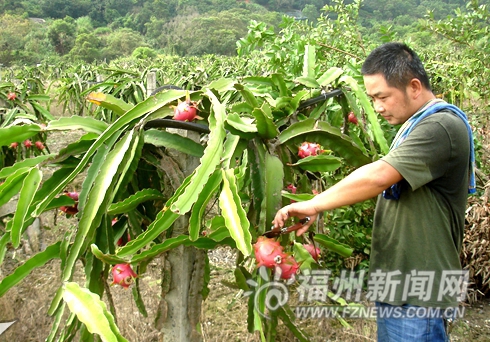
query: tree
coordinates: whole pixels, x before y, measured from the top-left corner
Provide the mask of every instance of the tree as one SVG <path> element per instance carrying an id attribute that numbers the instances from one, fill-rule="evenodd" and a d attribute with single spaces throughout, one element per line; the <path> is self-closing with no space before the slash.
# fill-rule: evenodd
<path id="1" fill-rule="evenodd" d="M 310 22 L 315 23 L 316 23 L 318 18 L 320 15 L 319 11 L 317 9 L 314 5 L 306 5 L 303 10 L 302 12 L 304 16 L 306 16 Z"/>
<path id="2" fill-rule="evenodd" d="M 76 36 L 77 28 L 74 19 L 70 17 L 66 17 L 63 19 L 58 19 L 54 21 L 50 24 L 48 32 L 48 36 L 57 53 L 62 56 L 68 53 L 74 45 Z"/>
<path id="3" fill-rule="evenodd" d="M 19 16 L 6 14 L 0 17 L 0 63 L 8 66 L 17 62 L 22 62 L 22 57 L 26 41 L 26 37 L 31 30 L 33 25 L 30 21 Z"/>
<path id="4" fill-rule="evenodd" d="M 40 3 L 40 7 L 42 11 L 44 17 L 57 19 L 61 19 L 67 16 L 74 18 L 76 18 L 87 15 L 88 12 L 93 3 L 89 0 L 42 0 Z"/>
<path id="5" fill-rule="evenodd" d="M 279 14 L 272 15 L 268 12 L 262 13 L 252 12 L 245 9 L 234 9 L 229 11 L 217 12 L 209 12 L 205 14 L 199 14 L 196 12 L 186 12 L 186 14 L 178 16 L 168 23 L 162 26 L 162 30 L 160 35 L 156 40 L 159 45 L 170 50 L 175 50 L 179 55 L 186 56 L 211 54 L 232 55 L 236 54 L 236 41 L 246 34 L 248 22 L 252 19 L 263 20 L 267 22 L 276 24 L 278 21 Z M 160 21 L 154 20 L 152 23 L 151 32 L 158 32 Z M 210 34 L 210 28 L 212 28 L 212 34 Z"/>
<path id="6" fill-rule="evenodd" d="M 133 58 L 140 59 L 149 59 L 154 58 L 157 56 L 157 52 L 153 49 L 149 47 L 138 47 L 133 51 L 132 56 Z"/>
<path id="7" fill-rule="evenodd" d="M 490 95 L 490 88 L 487 83 L 490 76 L 490 64 L 488 58 L 490 51 L 489 35 L 490 11 L 486 5 L 481 5 L 479 0 L 471 0 L 466 7 L 466 11 L 456 10 L 455 15 L 442 20 L 437 20 L 433 12 L 429 12 L 422 24 L 427 29 L 441 37 L 452 44 L 442 45 L 445 49 L 444 53 L 438 52 L 433 59 L 442 63 L 447 63 L 449 58 L 458 60 L 461 62 L 452 64 L 454 70 L 452 75 L 447 75 L 446 69 L 441 73 L 437 64 L 433 65 L 432 74 L 440 81 L 435 85 L 448 94 L 454 103 L 457 99 L 462 102 L 466 99 L 475 98 L 482 98 L 486 104 Z M 463 84 L 470 84 L 473 92 L 469 93 L 468 89 L 464 89 Z"/>
<path id="8" fill-rule="evenodd" d="M 102 43 L 99 37 L 93 33 L 82 33 L 77 36 L 73 47 L 69 53 L 69 57 L 73 60 L 81 60 L 86 62 L 91 63 L 97 60 L 101 59 Z"/>
<path id="9" fill-rule="evenodd" d="M 44 23 L 43 24 L 35 23 L 31 25 L 31 29 L 25 37 L 25 45 L 24 47 L 26 56 L 25 63 L 32 65 L 37 64 L 52 57 L 57 57 L 48 35 L 48 25 Z"/>
<path id="10" fill-rule="evenodd" d="M 84 33 L 88 33 L 93 32 L 94 28 L 91 20 L 90 17 L 86 16 L 84 16 L 76 19 L 77 33 L 79 34 Z"/>
<path id="11" fill-rule="evenodd" d="M 21 2 L 13 0 L 3 0 L 0 4 L 0 13 L 4 14 L 5 12 L 9 12 L 9 14 L 15 14 L 20 15 L 26 10 L 24 7 L 23 2 Z"/>
<path id="12" fill-rule="evenodd" d="M 127 28 L 122 28 L 124 29 L 119 29 L 111 33 L 106 39 L 106 46 L 103 50 L 102 55 L 103 58 L 107 58 L 109 60 L 122 56 L 129 56 L 137 47 L 148 46 L 143 36 L 137 32 Z"/>

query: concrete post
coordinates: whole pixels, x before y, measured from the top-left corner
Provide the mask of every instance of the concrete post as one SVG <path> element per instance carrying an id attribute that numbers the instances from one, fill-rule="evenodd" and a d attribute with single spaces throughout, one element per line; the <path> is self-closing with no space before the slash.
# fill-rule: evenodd
<path id="1" fill-rule="evenodd" d="M 204 281 L 204 271 L 205 251 L 190 247 L 181 246 L 168 252 L 166 256 L 162 279 L 162 298 L 156 327 L 162 332 L 163 342 L 202 342 L 202 336 L 199 332 L 202 298 L 201 292 Z M 176 151 L 167 152 L 177 164 L 185 176 L 190 175 L 199 164 L 199 159 Z M 185 214 L 173 224 L 173 236 L 177 236 L 188 232 L 188 218 Z M 179 134 L 199 142 L 199 134 L 191 131 L 169 128 L 168 131 Z"/>
<path id="2" fill-rule="evenodd" d="M 150 70 L 147 75 L 147 97 L 149 97 L 156 89 L 156 71 L 152 70 Z"/>

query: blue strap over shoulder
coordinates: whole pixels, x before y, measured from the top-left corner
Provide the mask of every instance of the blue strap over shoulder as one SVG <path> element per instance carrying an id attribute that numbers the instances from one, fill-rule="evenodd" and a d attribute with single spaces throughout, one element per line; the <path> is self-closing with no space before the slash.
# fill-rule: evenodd
<path id="1" fill-rule="evenodd" d="M 468 193 L 472 194 L 476 192 L 475 170 L 475 158 L 473 138 L 472 130 L 469 124 L 466 114 L 456 106 L 445 102 L 439 102 L 432 105 L 418 114 L 413 115 L 400 130 L 390 148 L 392 150 L 399 146 L 408 136 L 413 130 L 418 123 L 428 116 L 435 113 L 445 110 L 449 110 L 456 114 L 460 118 L 462 119 L 466 126 L 468 133 L 470 145 L 469 176 Z M 387 199 L 399 199 L 401 190 L 400 184 L 396 183 L 383 192 L 383 197 Z"/>

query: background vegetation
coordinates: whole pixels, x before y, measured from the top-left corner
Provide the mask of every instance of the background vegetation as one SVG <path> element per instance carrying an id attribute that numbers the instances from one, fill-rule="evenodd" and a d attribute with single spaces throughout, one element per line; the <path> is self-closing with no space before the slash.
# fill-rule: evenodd
<path id="1" fill-rule="evenodd" d="M 109 0 L 94 1 L 84 0 L 63 1 L 59 0 L 27 1 L 5 0 L 0 5 L 0 63 L 6 66 L 40 63 L 47 60 L 51 63 L 60 60 L 81 60 L 87 62 L 98 60 L 110 61 L 134 53 L 138 58 L 151 57 L 157 54 L 169 54 L 183 56 L 195 56 L 214 54 L 231 56 L 236 55 L 236 41 L 247 33 L 247 26 L 251 19 L 269 24 L 276 32 L 280 30 L 281 16 L 287 14 L 315 26 L 322 14 L 336 20 L 336 11 L 321 12 L 323 7 L 333 5 L 335 1 L 317 0 L 206 0 L 155 0 L 151 1 Z M 444 18 L 458 9 L 465 10 L 466 0 L 367 0 L 362 2 L 359 12 L 358 24 L 363 35 L 374 43 L 379 42 L 379 31 L 395 32 L 401 40 L 409 37 L 412 41 L 433 45 L 437 40 L 426 32 L 420 32 L 418 20 L 423 18 L 429 10 L 433 12 L 436 20 Z M 345 4 L 354 3 L 346 0 Z"/>

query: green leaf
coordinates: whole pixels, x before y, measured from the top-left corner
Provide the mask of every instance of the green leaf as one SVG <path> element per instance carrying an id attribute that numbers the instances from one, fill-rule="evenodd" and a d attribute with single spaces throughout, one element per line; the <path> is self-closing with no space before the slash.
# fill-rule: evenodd
<path id="1" fill-rule="evenodd" d="M 33 95 L 29 95 L 26 97 L 29 102 L 32 101 L 50 101 L 51 97 L 49 95 L 37 94 L 31 94 Z"/>
<path id="2" fill-rule="evenodd" d="M 262 210 L 265 214 L 265 223 L 267 227 L 269 227 L 277 211 L 281 206 L 281 191 L 283 187 L 284 171 L 284 166 L 279 158 L 268 153 L 265 154 L 265 180 L 265 196 Z"/>
<path id="3" fill-rule="evenodd" d="M 80 129 L 86 132 L 91 132 L 95 133 L 100 134 L 106 130 L 108 126 L 106 122 L 89 117 L 73 116 L 71 117 L 62 117 L 57 120 L 50 121 L 46 129 L 47 131 L 64 130 L 76 130 Z"/>
<path id="4" fill-rule="evenodd" d="M 102 261 L 107 264 L 116 265 L 114 264 L 128 263 L 128 261 L 122 258 L 120 258 L 114 255 L 109 254 L 105 254 L 101 251 L 100 250 L 96 244 L 92 244 L 91 246 L 91 250 L 94 256 L 98 259 Z"/>
<path id="5" fill-rule="evenodd" d="M 6 246 L 8 245 L 6 244 L 10 242 L 10 232 L 7 231 L 1 236 L 0 241 L 0 265 L 4 263 L 3 262 L 7 249 Z"/>
<path id="6" fill-rule="evenodd" d="M 265 139 L 272 139 L 276 137 L 279 133 L 277 128 L 273 121 L 269 106 L 265 101 L 261 108 L 256 108 L 252 113 L 256 120 L 257 129 L 260 136 Z"/>
<path id="7" fill-rule="evenodd" d="M 86 327 L 90 333 L 99 335 L 103 342 L 118 342 L 127 341 L 120 333 L 115 323 L 114 318 L 111 313 L 107 310 L 106 304 L 101 300 L 99 296 L 91 292 L 87 289 L 82 288 L 77 284 L 72 282 L 68 282 L 63 285 L 63 298 L 69 308 Z"/>
<path id="8" fill-rule="evenodd" d="M 194 241 L 187 240 L 184 243 L 185 246 L 193 246 L 197 248 L 209 250 L 214 249 L 219 245 L 226 245 L 231 247 L 232 248 L 236 248 L 236 245 L 234 240 L 230 237 L 227 238 L 220 241 L 217 241 L 208 237 L 201 237 Z"/>
<path id="9" fill-rule="evenodd" d="M 41 127 L 36 124 L 30 124 L 26 125 L 18 126 L 13 126 L 2 128 L 0 128 L 0 146 L 7 146 L 14 142 L 21 142 L 32 137 L 37 134 L 41 131 Z"/>
<path id="10" fill-rule="evenodd" d="M 88 133 L 83 136 L 77 141 L 70 144 L 64 148 L 61 149 L 56 157 L 52 161 L 52 163 L 57 163 L 61 162 L 65 160 L 71 156 L 75 156 L 80 155 L 86 152 L 91 146 L 99 135 L 94 133 Z M 94 138 L 93 135 L 97 135 Z"/>
<path id="11" fill-rule="evenodd" d="M 120 192 L 126 193 L 129 182 L 130 183 L 138 168 L 142 154 L 142 152 L 144 145 L 143 136 L 144 130 L 139 128 L 143 127 L 138 124 L 134 129 L 135 131 L 135 135 L 131 143 L 131 147 L 124 156 L 119 168 L 118 173 L 120 175 L 118 180 L 114 187 L 113 194 L 112 202 L 114 197 Z"/>
<path id="12" fill-rule="evenodd" d="M 61 242 L 58 242 L 49 246 L 43 251 L 35 255 L 29 259 L 22 265 L 15 268 L 14 272 L 7 276 L 2 279 L 0 283 L 0 298 L 7 293 L 7 291 L 19 283 L 27 277 L 31 272 L 37 268 L 44 266 L 47 262 L 55 258 L 59 257 L 60 250 L 60 246 Z"/>
<path id="13" fill-rule="evenodd" d="M 299 91 L 293 98 L 290 102 L 290 105 L 293 110 L 298 110 L 296 109 L 300 106 L 299 105 L 303 99 L 305 97 L 310 93 L 307 89 Z"/>
<path id="14" fill-rule="evenodd" d="M 30 169 L 29 167 L 24 167 L 16 170 L 12 173 L 6 178 L 5 182 L 0 185 L 0 206 L 2 206 L 8 202 L 13 196 L 19 192 L 22 186 L 22 182 L 27 175 Z"/>
<path id="15" fill-rule="evenodd" d="M 227 134 L 226 139 L 224 143 L 223 150 L 224 150 L 222 155 L 221 162 L 222 168 L 227 169 L 235 166 L 237 162 L 236 158 L 240 155 L 242 151 L 240 148 L 240 144 L 241 140 L 240 136 L 232 134 Z"/>
<path id="16" fill-rule="evenodd" d="M 191 241 L 194 241 L 198 239 L 201 228 L 201 222 L 207 209 L 207 205 L 210 200 L 213 196 L 217 190 L 222 181 L 222 174 L 220 170 L 216 170 L 214 174 L 210 177 L 199 196 L 191 213 L 191 216 L 189 220 L 189 236 Z"/>
<path id="17" fill-rule="evenodd" d="M 260 85 L 268 87 L 271 87 L 275 85 L 270 77 L 253 76 L 243 77 L 243 82 L 253 84 Z"/>
<path id="18" fill-rule="evenodd" d="M 24 168 L 29 168 L 35 166 L 39 164 L 45 160 L 54 156 L 56 155 L 54 154 L 49 154 L 45 155 L 42 155 L 22 160 L 9 167 L 5 167 L 0 170 L 0 179 L 4 178 L 10 175 L 19 169 Z"/>
<path id="19" fill-rule="evenodd" d="M 207 87 L 210 89 L 215 89 L 220 93 L 234 89 L 234 86 L 236 82 L 235 80 L 226 78 L 221 78 L 217 80 L 210 83 Z"/>
<path id="20" fill-rule="evenodd" d="M 340 80 L 341 82 L 345 82 L 351 89 L 355 94 L 365 112 L 372 129 L 375 141 L 377 142 L 381 149 L 382 153 L 386 155 L 389 151 L 389 147 L 378 119 L 377 115 L 374 110 L 368 97 L 363 89 L 361 89 L 359 85 L 355 79 L 350 76 L 343 76 Z"/>
<path id="21" fill-rule="evenodd" d="M 63 281 L 67 281 L 71 279 L 75 264 L 84 246 L 88 245 L 91 241 L 94 230 L 100 225 L 102 215 L 105 213 L 105 207 L 112 194 L 111 186 L 118 179 L 114 179 L 117 173 L 119 166 L 125 155 L 132 145 L 135 130 L 131 130 L 116 144 L 114 148 L 108 155 L 99 173 L 96 178 L 93 186 L 89 193 L 87 202 L 81 213 L 78 229 L 72 246 L 69 252 L 63 272 L 62 277 Z"/>
<path id="22" fill-rule="evenodd" d="M 130 241 L 117 252 L 118 256 L 122 257 L 134 254 L 142 248 L 149 244 L 151 242 L 170 227 L 180 215 L 169 210 L 169 206 L 183 193 L 190 182 L 193 175 L 189 175 L 182 183 L 171 198 L 167 202 L 163 210 L 158 213 L 154 221 L 148 226 L 147 230 L 140 234 L 134 239 Z"/>
<path id="23" fill-rule="evenodd" d="M 245 212 L 241 205 L 241 201 L 237 191 L 233 172 L 233 168 L 229 170 L 222 170 L 223 174 L 223 188 L 220 197 L 219 205 L 222 211 L 223 216 L 231 237 L 235 240 L 238 249 L 246 256 L 251 254 L 252 247 L 251 242 L 250 225 Z"/>
<path id="24" fill-rule="evenodd" d="M 159 191 L 155 189 L 143 189 L 130 196 L 122 201 L 115 203 L 111 204 L 108 209 L 107 213 L 110 215 L 115 215 L 123 213 L 128 212 L 134 209 L 140 204 L 147 201 L 154 200 L 159 200 L 164 198 L 163 194 Z"/>
<path id="25" fill-rule="evenodd" d="M 210 176 L 216 169 L 220 162 L 221 155 L 223 151 L 223 141 L 226 135 L 224 128 L 224 121 L 226 114 L 224 105 L 220 103 L 213 93 L 209 91 L 207 93 L 211 100 L 214 115 L 209 115 L 210 131 L 208 145 L 205 150 L 203 156 L 200 160 L 200 164 L 193 174 L 192 179 L 188 187 L 186 187 L 184 192 L 171 206 L 171 210 L 178 214 L 184 214 L 188 212 L 194 204 L 203 188 L 208 181 Z"/>
<path id="26" fill-rule="evenodd" d="M 59 208 L 62 206 L 71 206 L 75 205 L 75 201 L 71 198 L 65 195 L 63 195 L 61 196 L 53 199 L 46 208 L 46 211 Z"/>
<path id="27" fill-rule="evenodd" d="M 279 136 L 279 141 L 283 144 L 287 142 L 289 146 L 295 150 L 305 141 L 314 142 L 321 145 L 325 148 L 333 151 L 339 156 L 343 158 L 349 164 L 355 167 L 359 167 L 366 164 L 370 163 L 371 159 L 363 153 L 361 149 L 355 144 L 349 136 L 342 134 L 338 128 L 332 126 L 326 122 L 321 121 L 317 121 L 313 119 L 307 119 L 293 124 L 282 132 Z"/>
<path id="28" fill-rule="evenodd" d="M 288 328 L 298 340 L 302 342 L 306 342 L 310 341 L 310 338 L 292 322 L 296 319 L 296 317 L 293 312 L 292 312 L 288 306 L 278 307 L 277 313 L 279 317 Z"/>
<path id="29" fill-rule="evenodd" d="M 96 178 L 104 164 L 108 154 L 111 150 L 122 132 L 118 131 L 105 141 L 102 147 L 98 149 L 93 157 L 82 184 L 82 189 L 79 195 L 79 199 L 78 206 L 79 211 L 83 211 L 87 200 L 88 195 L 94 183 Z"/>
<path id="30" fill-rule="evenodd" d="M 290 97 L 291 95 L 291 93 L 286 84 L 282 75 L 280 74 L 272 74 L 271 77 L 274 84 L 275 85 L 276 85 L 279 90 L 279 96 L 282 97 Z"/>
<path id="31" fill-rule="evenodd" d="M 249 104 L 245 102 L 241 102 L 237 103 L 234 103 L 231 107 L 231 113 L 227 114 L 229 115 L 232 113 L 246 113 L 251 114 L 254 108 Z"/>
<path id="32" fill-rule="evenodd" d="M 20 193 L 18 202 L 17 206 L 12 222 L 11 237 L 14 248 L 19 247 L 23 226 L 24 228 L 24 222 L 26 221 L 29 208 L 40 185 L 42 178 L 42 172 L 38 168 L 34 167 L 28 173 L 24 179 Z"/>
<path id="33" fill-rule="evenodd" d="M 325 87 L 329 85 L 336 80 L 342 75 L 344 71 L 342 71 L 344 70 L 337 67 L 332 67 L 329 69 L 317 80 L 319 84 L 323 87 Z"/>
<path id="34" fill-rule="evenodd" d="M 154 245 L 149 249 L 133 256 L 131 263 L 137 263 L 149 260 L 167 251 L 175 248 L 183 244 L 189 240 L 188 236 L 184 235 L 179 235 L 179 236 L 172 238 L 167 239 L 163 242 L 159 244 Z"/>
<path id="35" fill-rule="evenodd" d="M 266 153 L 264 144 L 263 144 L 256 139 L 249 144 L 248 153 L 248 157 L 250 177 L 250 183 L 252 202 L 253 206 L 252 211 L 254 213 L 253 222 L 254 225 L 258 225 L 258 233 L 260 234 L 264 232 L 266 227 L 270 226 L 265 221 L 267 215 L 262 213 L 263 201 L 264 203 L 266 195 L 265 186 L 266 171 L 264 165 L 265 165 Z"/>
<path id="36" fill-rule="evenodd" d="M 211 233 L 207 236 L 210 238 L 218 242 L 230 236 L 228 229 L 226 227 L 225 221 L 223 217 L 221 216 L 215 216 L 211 221 L 209 229 L 211 230 Z"/>
<path id="37" fill-rule="evenodd" d="M 341 165 L 341 160 L 337 157 L 328 155 L 321 154 L 316 156 L 310 156 L 300 159 L 294 164 L 287 164 L 293 166 L 298 166 L 302 169 L 307 171 L 316 172 L 332 172 L 338 169 Z"/>
<path id="38" fill-rule="evenodd" d="M 59 330 L 60 323 L 63 316 L 65 307 L 66 306 L 64 303 L 58 307 L 55 311 L 55 316 L 52 323 L 49 335 L 48 336 L 45 341 L 48 342 L 54 342 Z"/>
<path id="39" fill-rule="evenodd" d="M 334 252 L 344 257 L 349 257 L 353 254 L 353 249 L 346 245 L 339 242 L 338 241 L 323 234 L 317 234 L 314 236 L 314 240 L 321 244 L 321 245 Z"/>
<path id="40" fill-rule="evenodd" d="M 30 101 L 31 106 L 36 110 L 43 116 L 45 120 L 50 121 L 55 119 L 53 115 L 45 108 L 36 102 L 34 101 Z"/>
<path id="41" fill-rule="evenodd" d="M 98 92 L 92 92 L 87 96 L 87 100 L 98 105 L 102 107 L 113 111 L 116 115 L 121 116 L 134 107 L 132 104 L 129 104 L 122 100 L 117 98 L 112 95 Z"/>
<path id="42" fill-rule="evenodd" d="M 282 197 L 290 199 L 298 202 L 305 201 L 312 199 L 315 195 L 313 194 L 293 194 L 289 192 L 285 191 L 281 191 Z"/>
<path id="43" fill-rule="evenodd" d="M 293 251 L 294 257 L 299 264 L 300 262 L 300 270 L 302 271 L 306 269 L 311 269 L 311 264 L 316 264 L 315 260 L 313 258 L 306 248 L 301 243 L 295 242 L 294 241 Z"/>
<path id="44" fill-rule="evenodd" d="M 315 56 L 316 58 L 315 51 L 315 46 L 313 45 L 305 45 L 305 50 L 303 68 L 302 76 L 305 77 L 310 78 L 314 78 L 315 76 L 315 62 L 316 64 Z"/>
<path id="45" fill-rule="evenodd" d="M 190 155 L 197 157 L 202 157 L 204 152 L 204 147 L 200 144 L 190 139 L 177 134 L 170 133 L 168 132 L 155 129 L 150 129 L 144 132 L 144 139 L 145 143 L 151 144 L 155 146 L 163 146 L 167 148 L 171 148 Z"/>
<path id="46" fill-rule="evenodd" d="M 155 95 L 140 103 L 134 107 L 124 115 L 119 118 L 102 133 L 85 154 L 76 168 L 61 182 L 55 186 L 52 190 L 37 206 L 33 214 L 34 216 L 38 216 L 43 211 L 45 206 L 71 182 L 85 167 L 92 157 L 92 156 L 104 143 L 107 140 L 116 134 L 123 127 L 149 112 L 153 112 L 164 106 L 170 102 L 186 95 L 184 91 L 170 90 L 169 91 Z"/>
<path id="47" fill-rule="evenodd" d="M 254 95 L 248 88 L 241 84 L 235 84 L 234 86 L 241 94 L 246 103 L 247 103 L 254 108 L 258 107 L 259 105 L 258 101 Z"/>
<path id="48" fill-rule="evenodd" d="M 320 88 L 320 85 L 315 78 L 311 77 L 307 77 L 301 76 L 303 77 L 299 77 L 294 80 L 297 84 L 298 83 L 302 84 L 310 88 Z"/>
<path id="49" fill-rule="evenodd" d="M 135 303 L 138 308 L 139 311 L 145 318 L 149 316 L 148 315 L 143 299 L 141 295 L 140 286 L 140 279 L 141 278 L 137 277 L 134 282 L 134 286 L 132 288 L 133 300 L 134 298 Z"/>
<path id="50" fill-rule="evenodd" d="M 257 131 L 257 126 L 253 123 L 253 119 L 251 118 L 243 117 L 238 114 L 239 113 L 233 112 L 227 115 L 226 119 L 226 123 L 228 124 L 237 130 L 248 133 L 256 133 Z"/>

